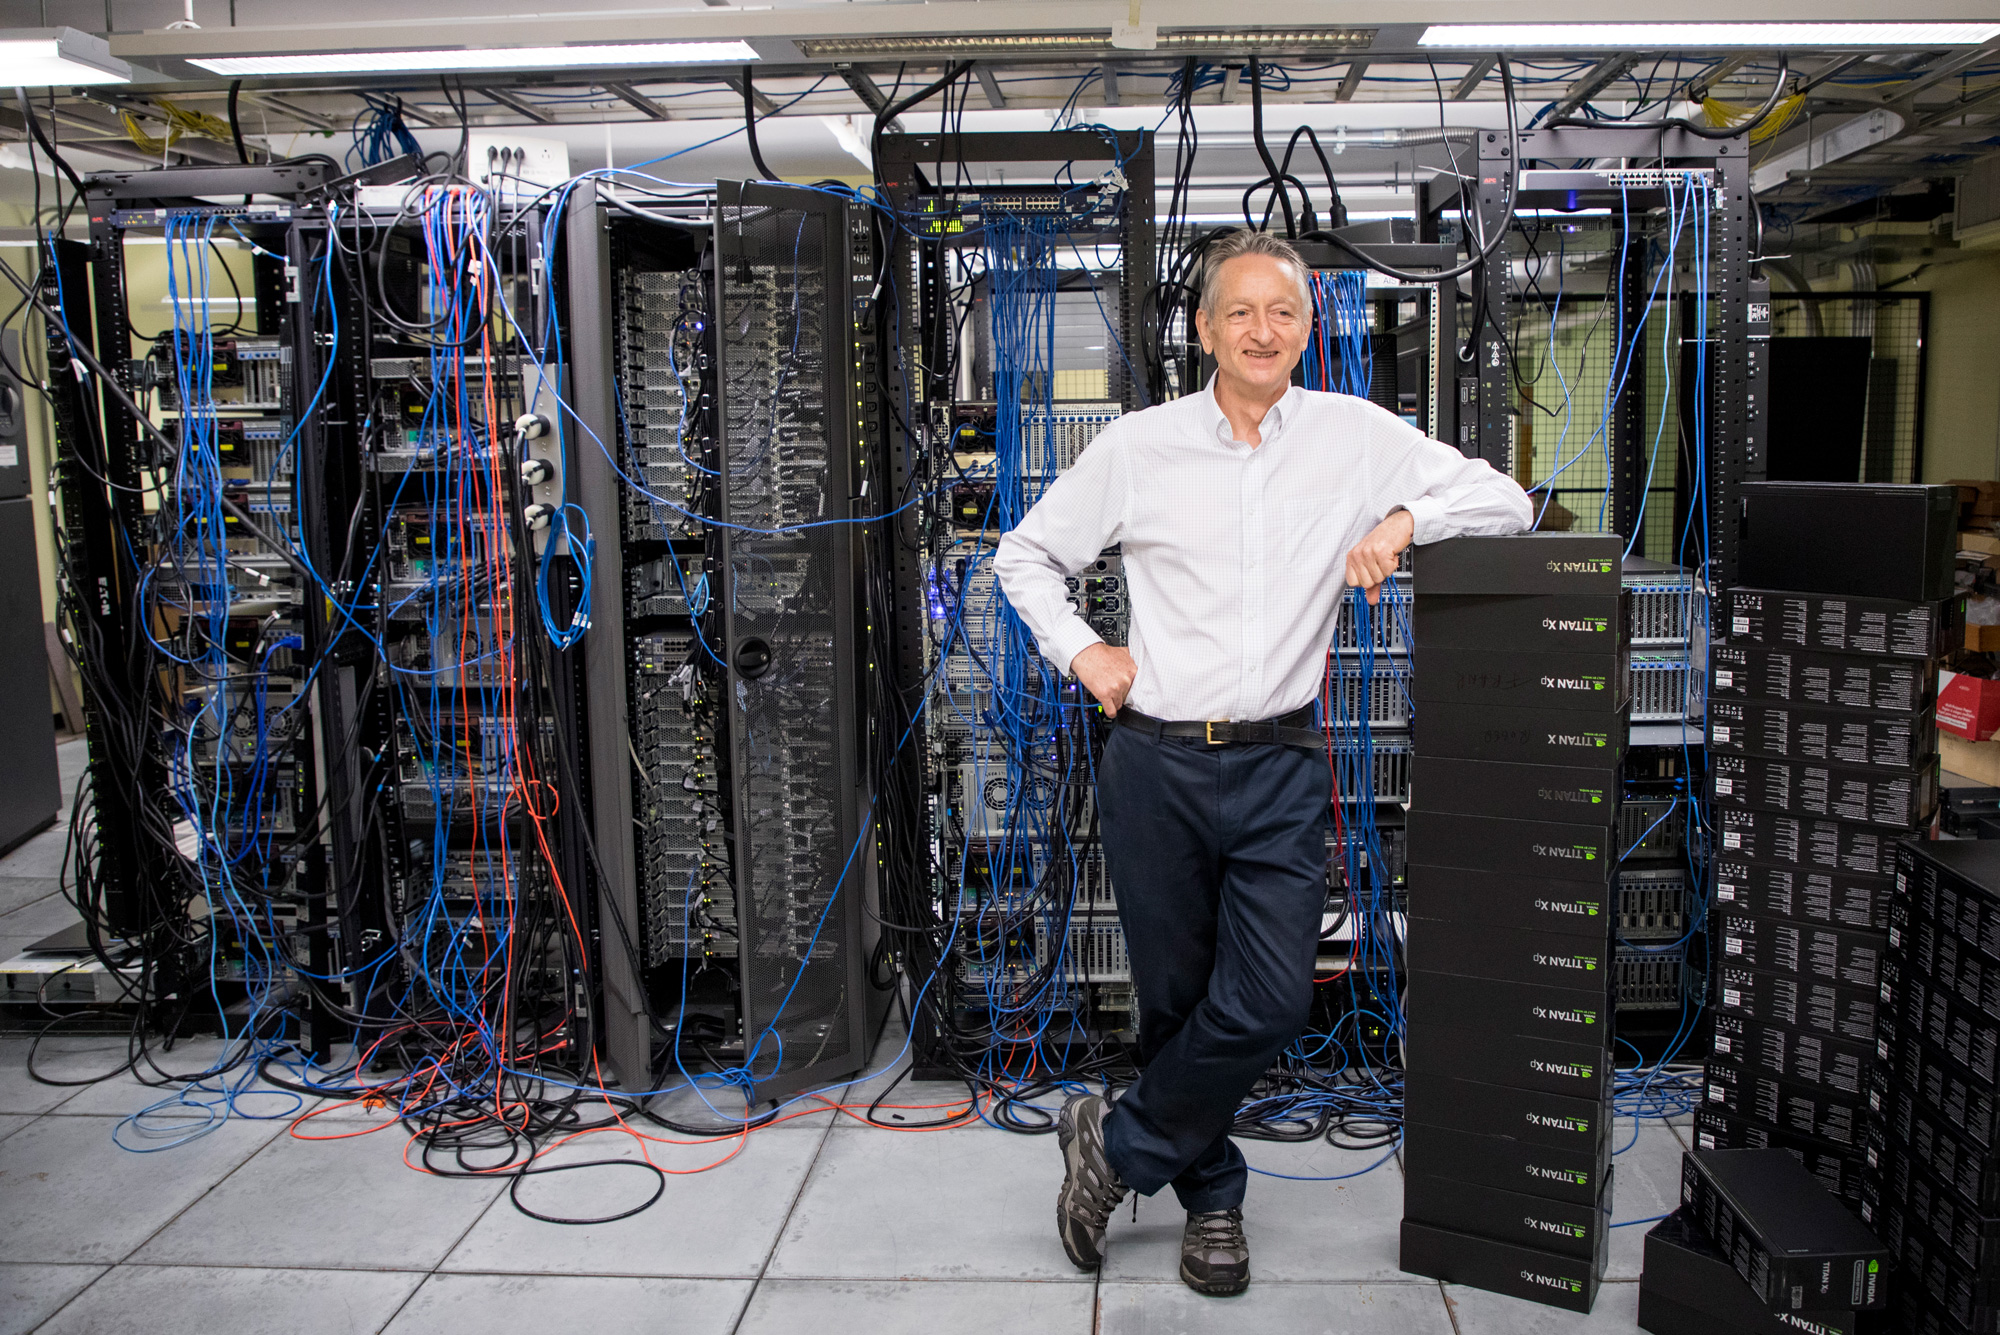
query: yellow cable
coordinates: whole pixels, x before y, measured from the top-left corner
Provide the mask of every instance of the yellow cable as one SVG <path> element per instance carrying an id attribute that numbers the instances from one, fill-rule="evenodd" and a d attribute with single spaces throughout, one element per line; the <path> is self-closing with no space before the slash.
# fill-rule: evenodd
<path id="1" fill-rule="evenodd" d="M 228 122 L 210 114 L 181 107 L 162 97 L 154 97 L 152 101 L 165 117 L 168 123 L 165 139 L 151 136 L 130 111 L 121 111 L 121 117 L 127 134 L 136 147 L 150 156 L 161 156 L 185 135 L 191 134 L 229 143 L 234 141 Z"/>
<path id="2" fill-rule="evenodd" d="M 1805 105 L 1805 94 L 1795 94 L 1780 101 L 1768 118 L 1751 130 L 1750 141 L 1754 144 L 1761 143 L 1784 131 L 1795 121 Z M 1706 118 L 1713 127 L 1728 128 L 1744 123 L 1755 115 L 1757 108 L 1729 102 L 1711 96 L 1703 99 L 1702 106 Z"/>

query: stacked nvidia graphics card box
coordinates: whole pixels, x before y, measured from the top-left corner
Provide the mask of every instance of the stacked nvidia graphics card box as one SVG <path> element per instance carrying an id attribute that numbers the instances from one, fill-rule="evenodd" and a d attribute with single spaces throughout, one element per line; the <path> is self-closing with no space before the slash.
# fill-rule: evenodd
<path id="1" fill-rule="evenodd" d="M 1695 1133 L 1698 1148 L 1778 1147 L 1792 1152 L 1837 1195 L 1858 1204 L 1870 1077 L 1877 1064 L 1877 1027 L 1895 844 L 1931 823 L 1940 795 L 1933 699 L 1937 666 L 1955 625 L 1949 543 L 1931 515 L 1940 488 L 1769 483 L 1745 485 L 1744 586 L 1725 590 L 1718 622 L 1728 639 L 1712 648 L 1708 735 L 1715 824 L 1712 993 L 1714 1036 Z M 1866 544 L 1844 519 L 1858 505 L 1872 518 Z M 1865 545 L 1866 563 L 1845 558 Z"/>
<path id="2" fill-rule="evenodd" d="M 1898 847 L 1888 951 L 1883 968 L 1877 1066 L 1871 1100 L 1880 1113 L 1869 1132 L 1862 1212 L 1901 1266 L 1900 1329 L 1942 1335 L 2000 1330 L 2000 842 L 1910 840 Z"/>
<path id="3" fill-rule="evenodd" d="M 1413 564 L 1414 760 L 1408 846 L 1405 1167 L 1402 1267 L 1411 1272 L 1588 1312 L 1602 1274 L 1610 1216 L 1611 969 L 1618 779 L 1626 732 L 1627 605 L 1620 584 L 1621 539 L 1610 535 L 1533 534 L 1452 540 L 1418 549 Z"/>
<path id="4" fill-rule="evenodd" d="M 1856 1335 L 1857 1324 L 1888 1307 L 1891 1293 L 1887 1252 L 1879 1240 L 1790 1155 L 1780 1149 L 1694 1151 L 1683 1155 L 1682 1205 L 1647 1232 L 1639 1296 L 1638 1326 L 1657 1335 Z"/>

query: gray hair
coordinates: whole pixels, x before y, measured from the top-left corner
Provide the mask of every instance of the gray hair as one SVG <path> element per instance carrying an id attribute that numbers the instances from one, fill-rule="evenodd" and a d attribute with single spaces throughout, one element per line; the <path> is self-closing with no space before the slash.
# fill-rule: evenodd
<path id="1" fill-rule="evenodd" d="M 1200 305 L 1212 321 L 1217 318 L 1215 307 L 1220 298 L 1220 271 L 1228 261 L 1247 255 L 1260 255 L 1272 258 L 1288 268 L 1298 287 L 1302 318 L 1312 308 L 1306 266 L 1291 242 L 1270 232 L 1242 229 L 1225 235 L 1208 245 L 1204 253 L 1201 275 Z"/>

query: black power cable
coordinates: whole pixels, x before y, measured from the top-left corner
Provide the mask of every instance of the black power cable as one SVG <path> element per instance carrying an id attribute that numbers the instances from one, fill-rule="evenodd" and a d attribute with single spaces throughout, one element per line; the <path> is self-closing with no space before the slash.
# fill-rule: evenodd
<path id="1" fill-rule="evenodd" d="M 744 108 L 745 128 L 749 152 L 753 163 L 762 179 L 775 182 L 780 179 L 771 169 L 762 157 L 757 132 L 757 120 L 752 66 L 746 64 L 742 68 L 740 79 Z"/>

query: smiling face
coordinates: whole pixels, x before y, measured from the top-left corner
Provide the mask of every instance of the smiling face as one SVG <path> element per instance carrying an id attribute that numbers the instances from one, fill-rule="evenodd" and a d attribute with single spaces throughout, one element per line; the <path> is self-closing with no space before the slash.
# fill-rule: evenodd
<path id="1" fill-rule="evenodd" d="M 1242 254 L 1224 263 L 1214 278 L 1218 291 L 1205 294 L 1196 322 L 1203 347 L 1216 359 L 1218 380 L 1228 381 L 1230 390 L 1256 400 L 1271 400 L 1282 394 L 1308 343 L 1311 320 L 1302 298 L 1301 274 L 1290 265 L 1270 255 Z"/>

